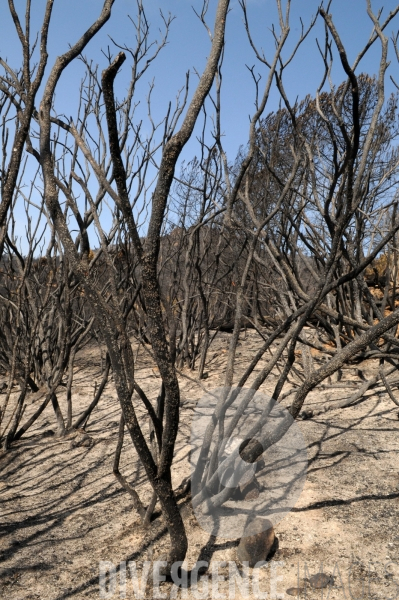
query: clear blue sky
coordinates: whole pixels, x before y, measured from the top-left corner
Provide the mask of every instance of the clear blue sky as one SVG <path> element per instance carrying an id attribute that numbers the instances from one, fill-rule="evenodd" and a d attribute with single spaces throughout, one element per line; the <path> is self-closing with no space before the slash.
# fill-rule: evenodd
<path id="1" fill-rule="evenodd" d="M 150 70 L 138 91 L 144 96 L 150 79 L 155 78 L 155 88 L 153 96 L 154 110 L 160 115 L 164 113 L 168 100 L 174 100 L 177 91 L 184 83 L 186 71 L 195 69 L 202 71 L 209 48 L 209 40 L 192 7 L 199 10 L 202 5 L 201 0 L 145 0 L 144 5 L 155 36 L 160 25 L 159 10 L 177 16 L 172 25 L 168 44 Z M 256 65 L 256 60 L 249 46 L 242 22 L 242 14 L 237 0 L 232 0 L 227 26 L 223 89 L 223 127 L 229 149 L 233 152 L 247 139 L 248 115 L 253 111 L 254 87 L 246 65 L 255 65 L 258 72 L 263 73 L 261 65 Z M 98 0 L 55 0 L 49 43 L 50 53 L 49 67 L 57 55 L 67 50 L 69 43 L 73 43 L 96 16 L 102 3 Z M 325 38 L 321 18 L 317 26 L 313 29 L 287 73 L 286 79 L 291 98 L 314 94 L 320 80 L 322 65 L 316 46 L 316 37 L 322 42 Z M 366 13 L 366 0 L 334 0 L 330 9 L 339 32 L 346 45 L 351 62 L 365 42 L 371 30 L 371 22 Z M 104 67 L 106 62 L 100 51 L 101 47 L 112 46 L 109 35 L 122 44 L 133 45 L 133 29 L 126 15 L 135 16 L 135 2 L 131 0 L 116 0 L 110 21 L 84 52 Z M 270 26 L 277 21 L 274 0 L 248 0 L 248 10 L 255 41 L 271 55 L 272 48 Z M 9 15 L 7 2 L 3 0 L 0 10 L 0 54 L 16 67 L 20 62 L 20 50 Z M 77 100 L 78 84 L 81 74 L 80 68 L 76 65 L 70 67 L 63 77 L 57 99 L 60 112 L 72 113 Z M 317 8 L 318 2 L 314 0 L 293 0 L 292 5 L 290 41 L 285 56 L 297 38 L 300 29 L 299 16 L 307 24 Z M 374 51 L 367 56 L 361 69 L 373 74 L 377 70 L 378 44 Z M 39 27 L 45 0 L 32 0 L 34 25 Z M 343 72 L 337 61 L 333 76 L 336 84 L 344 78 Z M 119 77 L 120 86 L 130 74 L 126 62 Z M 392 54 L 391 73 L 399 79 L 399 69 Z M 209 23 L 213 24 L 213 11 L 217 0 L 210 0 Z M 386 15 L 397 3 L 391 0 L 384 3 Z M 397 19 L 388 28 L 388 34 L 398 30 L 399 23 Z M 16 5 L 23 17 L 25 1 L 17 0 Z M 276 108 L 277 95 L 271 97 L 270 110 Z M 376 12 L 382 3 L 373 1 L 373 7 Z"/>
<path id="2" fill-rule="evenodd" d="M 193 11 L 193 6 L 199 11 L 202 5 L 201 0 L 144 0 L 145 9 L 155 38 L 161 25 L 159 10 L 177 16 L 171 27 L 169 42 L 138 87 L 136 99 L 143 103 L 148 89 L 148 82 L 154 78 L 155 86 L 152 99 L 154 115 L 159 118 L 164 114 L 169 100 L 174 101 L 178 89 L 184 85 L 186 71 L 192 71 L 192 85 L 196 80 L 192 69 L 202 70 L 210 47 L 209 37 Z M 258 73 L 265 75 L 263 68 L 259 65 L 249 45 L 243 25 L 241 8 L 236 0 L 232 0 L 227 26 L 222 97 L 222 127 L 229 160 L 233 161 L 240 145 L 246 144 L 248 137 L 248 116 L 254 111 L 254 86 L 247 66 L 255 65 Z M 48 72 L 56 56 L 67 50 L 69 43 L 73 43 L 98 15 L 102 2 L 98 0 L 55 0 L 49 43 L 50 56 Z M 323 72 L 323 65 L 316 46 L 316 38 L 324 43 L 324 27 L 321 17 L 287 71 L 285 79 L 290 99 L 302 98 L 309 93 L 314 95 Z M 351 63 L 366 42 L 373 28 L 367 13 L 365 0 L 334 0 L 330 10 L 339 33 L 346 46 Z M 100 64 L 100 71 L 107 63 L 100 50 L 108 45 L 112 48 L 110 36 L 123 45 L 134 46 L 133 28 L 126 15 L 136 16 L 136 6 L 134 0 L 116 0 L 110 20 L 84 53 Z M 248 0 L 248 11 L 253 37 L 258 46 L 264 48 L 267 56 L 272 57 L 273 45 L 270 29 L 273 23 L 277 24 L 275 0 Z M 57 112 L 74 115 L 78 99 L 78 86 L 83 73 L 81 65 L 77 63 L 70 66 L 63 76 L 57 94 Z M 0 10 L 0 55 L 8 60 L 9 64 L 16 67 L 20 64 L 21 51 L 9 14 L 7 1 L 2 0 Z M 292 0 L 290 40 L 283 54 L 288 56 L 300 33 L 300 16 L 306 26 L 317 10 L 318 2 L 314 0 Z M 377 72 L 380 48 L 377 41 L 375 47 L 363 60 L 358 70 L 373 74 Z M 33 0 L 33 30 L 39 29 L 46 0 Z M 126 62 L 118 76 L 119 90 L 128 85 L 129 69 Z M 391 64 L 388 72 L 399 82 L 399 68 L 391 46 L 390 50 Z M 337 59 L 332 75 L 334 83 L 338 84 L 346 77 Z M 198 150 L 196 143 L 191 141 L 185 152 L 185 158 L 190 159 Z M 385 32 L 389 35 L 398 31 L 399 19 L 397 16 Z M 210 0 L 208 21 L 212 26 L 216 0 Z M 274 93 L 265 114 L 277 108 L 278 96 Z M 22 17 L 25 9 L 25 0 L 16 0 L 15 4 Z M 397 4 L 390 0 L 385 3 L 384 16 Z M 373 1 L 373 8 L 376 13 L 382 4 Z"/>

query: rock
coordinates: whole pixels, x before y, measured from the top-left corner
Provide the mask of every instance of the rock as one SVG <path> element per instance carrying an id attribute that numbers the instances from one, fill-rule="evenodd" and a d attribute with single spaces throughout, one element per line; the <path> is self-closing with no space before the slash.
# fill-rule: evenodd
<path id="1" fill-rule="evenodd" d="M 82 447 L 86 447 L 90 448 L 94 443 L 94 441 L 84 430 L 80 429 L 79 429 L 70 444 L 70 448 Z"/>
<path id="2" fill-rule="evenodd" d="M 253 568 L 257 562 L 265 561 L 271 551 L 275 541 L 275 535 L 272 523 L 268 519 L 257 517 L 246 527 L 245 532 L 246 536 L 241 538 L 239 545 L 237 548 L 237 557 L 240 562 L 248 562 L 250 567 Z"/>
<path id="3" fill-rule="evenodd" d="M 243 500 L 246 501 L 254 500 L 258 498 L 260 494 L 259 489 L 255 486 L 254 486 L 250 488 L 252 489 L 247 489 L 243 495 Z"/>
<path id="4" fill-rule="evenodd" d="M 256 477 L 253 477 L 251 481 L 239 486 L 239 491 L 240 499 L 250 501 L 248 500 L 253 500 L 259 497 L 260 493 L 261 487 Z"/>
<path id="5" fill-rule="evenodd" d="M 45 431 L 40 435 L 44 438 L 49 437 L 53 437 L 55 434 L 56 433 L 52 430 L 50 429 Z"/>
<path id="6" fill-rule="evenodd" d="M 309 583 L 310 583 L 311 587 L 315 589 L 320 589 L 325 588 L 332 583 L 332 579 L 331 576 L 324 573 L 317 573 L 310 578 L 303 580 Z"/>
<path id="7" fill-rule="evenodd" d="M 304 592 L 304 588 L 298 588 L 294 587 L 286 590 L 286 593 L 289 595 L 293 596 L 297 596 Z"/>
<path id="8" fill-rule="evenodd" d="M 311 410 L 304 410 L 301 414 L 302 419 L 304 420 L 311 419 L 313 416 L 313 411 Z"/>
<path id="9" fill-rule="evenodd" d="M 80 446 L 87 447 L 91 447 L 93 439 L 88 436 L 85 438 L 84 438 L 80 444 Z"/>
<path id="10" fill-rule="evenodd" d="M 266 464 L 264 459 L 261 454 L 261 456 L 255 461 L 256 467 L 256 472 L 259 472 L 265 468 Z"/>

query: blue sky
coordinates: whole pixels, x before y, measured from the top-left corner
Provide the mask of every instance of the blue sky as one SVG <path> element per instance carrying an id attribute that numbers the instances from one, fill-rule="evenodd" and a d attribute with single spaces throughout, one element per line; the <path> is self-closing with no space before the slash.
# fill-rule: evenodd
<path id="1" fill-rule="evenodd" d="M 205 63 L 210 44 L 207 33 L 195 14 L 193 7 L 199 12 L 203 3 L 199 0 L 144 0 L 145 9 L 155 38 L 161 25 L 159 10 L 176 16 L 172 24 L 168 44 L 141 81 L 137 91 L 136 101 L 140 101 L 143 107 L 142 115 L 145 119 L 144 101 L 150 81 L 154 80 L 155 84 L 152 100 L 154 116 L 160 118 L 164 115 L 169 101 L 174 101 L 178 89 L 184 85 L 186 72 L 190 70 L 192 77 L 192 89 L 195 82 L 194 68 L 201 72 Z M 222 96 L 222 127 L 225 147 L 230 161 L 234 160 L 239 147 L 247 143 L 249 115 L 254 111 L 254 85 L 247 67 L 255 65 L 255 71 L 265 77 L 266 71 L 258 64 L 247 39 L 242 20 L 242 12 L 237 0 L 233 0 L 227 24 Z M 49 43 L 50 54 L 48 72 L 56 56 L 66 51 L 69 43 L 73 43 L 96 17 L 102 4 L 100 0 L 55 0 Z M 324 42 L 324 26 L 321 17 L 285 73 L 286 87 L 291 100 L 315 93 L 323 73 L 323 65 L 316 46 L 316 38 Z M 372 29 L 372 23 L 366 14 L 366 0 L 334 0 L 330 9 L 337 29 L 346 47 L 351 63 L 367 41 Z M 134 46 L 133 28 L 126 15 L 136 16 L 136 6 L 134 0 L 116 0 L 110 21 L 85 50 L 85 55 L 99 63 L 101 71 L 107 63 L 100 49 L 109 46 L 116 53 L 109 36 L 123 45 Z M 270 28 L 277 20 L 275 0 L 248 0 L 248 12 L 253 38 L 259 48 L 263 48 L 267 56 L 272 57 L 273 44 Z M 82 65 L 76 61 L 64 74 L 58 88 L 56 108 L 59 114 L 74 115 L 78 99 L 78 85 L 83 74 Z M 0 55 L 16 68 L 20 64 L 21 50 L 9 15 L 8 4 L 3 0 L 0 10 Z M 291 30 L 290 37 L 283 55 L 288 56 L 300 33 L 300 16 L 306 26 L 317 10 L 318 2 L 314 0 L 293 0 L 290 20 Z M 378 68 L 380 48 L 377 41 L 373 50 L 366 55 L 358 70 L 374 74 Z M 33 32 L 39 28 L 45 4 L 45 0 L 33 0 Z M 117 80 L 120 92 L 128 85 L 129 68 L 126 62 Z M 399 68 L 391 46 L 390 51 L 391 65 L 387 73 L 399 81 Z M 337 58 L 332 74 L 334 85 L 346 78 Z M 186 148 L 183 158 L 189 159 L 200 151 L 194 139 Z M 273 92 L 265 115 L 278 107 L 278 95 Z M 208 22 L 212 27 L 216 0 L 210 0 Z M 398 31 L 399 17 L 388 26 L 386 33 L 390 35 Z M 15 0 L 16 7 L 23 19 L 25 1 Z M 391 0 L 385 4 L 385 15 L 397 4 Z M 372 5 L 376 13 L 381 4 L 374 1 Z"/>
<path id="2" fill-rule="evenodd" d="M 176 16 L 172 25 L 168 44 L 149 71 L 139 90 L 144 97 L 148 88 L 148 80 L 156 79 L 153 97 L 154 111 L 160 115 L 164 113 L 169 100 L 174 101 L 178 89 L 184 84 L 186 71 L 203 68 L 209 48 L 209 37 L 192 9 L 200 10 L 203 2 L 196 0 L 145 0 L 144 5 L 155 36 L 160 25 L 159 10 Z M 255 65 L 257 73 L 264 74 L 262 66 L 258 64 L 249 45 L 243 26 L 241 9 L 237 1 L 233 0 L 227 24 L 223 87 L 223 126 L 229 150 L 233 152 L 246 140 L 248 132 L 248 115 L 253 112 L 254 88 L 247 66 Z M 57 55 L 67 50 L 69 43 L 73 43 L 98 14 L 101 0 L 55 0 L 49 43 L 50 53 L 49 67 Z M 316 37 L 323 43 L 324 37 L 323 25 L 320 19 L 286 73 L 287 88 L 292 99 L 315 93 L 322 73 L 322 64 L 316 46 Z M 366 0 L 334 0 L 330 10 L 337 28 L 347 48 L 351 62 L 367 40 L 372 27 L 366 12 Z M 131 0 L 116 0 L 110 20 L 97 37 L 86 49 L 85 54 L 104 67 L 106 62 L 99 49 L 112 45 L 109 35 L 122 44 L 133 45 L 133 28 L 126 15 L 135 16 L 135 2 Z M 277 20 L 274 0 L 248 0 L 248 11 L 254 40 L 270 57 L 273 50 L 270 28 Z M 5 0 L 0 9 L 1 32 L 0 53 L 13 65 L 19 65 L 21 53 Z M 83 74 L 79 64 L 70 66 L 63 76 L 57 97 L 59 110 L 73 113 L 77 100 L 77 83 Z M 285 53 L 286 57 L 300 33 L 300 16 L 306 25 L 317 10 L 318 2 L 313 0 L 292 0 L 291 32 Z M 378 43 L 374 50 L 366 57 L 361 69 L 375 74 L 378 66 Z M 45 4 L 44 0 L 33 0 L 34 30 L 39 27 Z M 336 85 L 345 77 L 337 60 L 333 75 Z M 118 78 L 121 86 L 130 73 L 126 63 Z M 217 1 L 210 1 L 209 24 L 213 24 L 213 11 Z M 398 17 L 388 28 L 387 33 L 398 30 L 399 21 Z M 399 75 L 399 69 L 393 56 L 390 73 Z M 276 109 L 278 98 L 276 93 L 271 97 L 270 110 Z M 395 6 L 395 2 L 385 2 L 385 15 Z M 19 1 L 16 5 L 22 16 L 25 2 Z M 372 2 L 375 13 L 382 3 Z M 193 73 L 192 84 L 196 80 Z"/>

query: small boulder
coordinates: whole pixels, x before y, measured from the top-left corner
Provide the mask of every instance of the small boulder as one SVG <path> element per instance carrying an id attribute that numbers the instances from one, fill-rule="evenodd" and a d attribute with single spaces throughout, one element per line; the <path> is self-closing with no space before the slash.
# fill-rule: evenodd
<path id="1" fill-rule="evenodd" d="M 258 481 L 255 476 L 250 480 L 250 481 L 246 483 L 239 486 L 239 498 L 248 501 L 253 500 L 258 498 L 260 494 L 261 487 Z"/>
<path id="2" fill-rule="evenodd" d="M 70 447 L 72 449 L 78 447 L 86 447 L 90 448 L 94 443 L 94 441 L 84 430 L 80 429 L 76 432 L 74 439 L 71 440 Z"/>
<path id="3" fill-rule="evenodd" d="M 270 553 L 275 543 L 275 535 L 272 523 L 268 519 L 257 517 L 245 528 L 245 537 L 242 537 L 237 548 L 237 558 L 242 563 L 247 561 L 252 569 L 259 561 L 265 561 L 267 557 Z"/>
<path id="4" fill-rule="evenodd" d="M 311 419 L 314 415 L 312 410 L 305 410 L 301 413 L 301 417 L 303 421 L 304 420 Z"/>
<path id="5" fill-rule="evenodd" d="M 325 588 L 331 584 L 332 580 L 331 576 L 321 572 L 317 573 L 309 578 L 304 580 L 305 581 L 309 583 L 313 589 L 321 589 Z"/>
<path id="6" fill-rule="evenodd" d="M 301 588 L 293 587 L 288 589 L 287 588 L 286 593 L 289 595 L 294 596 L 298 596 L 304 592 L 304 588 Z"/>
<path id="7" fill-rule="evenodd" d="M 83 447 L 91 447 L 93 443 L 92 437 L 88 436 L 84 438 L 79 445 Z"/>
<path id="8" fill-rule="evenodd" d="M 45 431 L 40 435 L 44 438 L 53 437 L 55 436 L 55 432 L 53 430 L 49 429 Z"/>

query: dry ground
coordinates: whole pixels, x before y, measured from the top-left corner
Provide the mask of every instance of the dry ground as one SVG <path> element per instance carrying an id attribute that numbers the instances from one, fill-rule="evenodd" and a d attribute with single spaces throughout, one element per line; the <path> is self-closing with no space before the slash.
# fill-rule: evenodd
<path id="1" fill-rule="evenodd" d="M 90 447 L 73 447 L 74 440 L 71 436 L 61 439 L 52 434 L 54 421 L 50 406 L 28 433 L 0 461 L 0 598 L 15 600 L 99 598 L 99 561 L 110 561 L 117 565 L 122 561 L 136 561 L 139 577 L 143 561 L 163 556 L 168 546 L 168 540 L 159 515 L 148 532 L 143 531 L 128 495 L 122 490 L 112 474 L 112 466 L 118 431 L 119 409 L 111 380 L 86 428 L 93 441 Z M 295 508 L 276 528 L 280 546 L 267 567 L 262 569 L 259 576 L 261 590 L 270 592 L 270 573 L 278 573 L 277 592 L 289 600 L 288 589 L 304 587 L 304 579 L 321 570 L 333 576 L 332 584 L 325 590 L 306 589 L 299 597 L 318 598 L 399 598 L 399 429 L 398 410 L 380 387 L 355 407 L 332 411 L 299 423 L 308 444 L 309 469 L 304 490 Z M 198 560 L 226 562 L 219 566 L 218 596 L 229 598 L 228 561 L 234 561 L 238 541 L 211 538 L 197 524 L 187 496 L 180 500 L 189 538 L 188 569 Z M 174 468 L 174 484 L 176 488 L 189 474 L 188 445 L 193 407 L 204 391 L 195 383 L 181 376 L 182 403 L 181 424 Z M 98 350 L 90 349 L 80 356 L 75 375 L 74 410 L 76 415 L 86 407 L 92 396 L 94 381 L 100 377 Z M 130 441 L 126 438 L 120 470 L 136 488 L 145 503 L 149 501 L 151 493 Z M 221 385 L 229 334 L 220 334 L 212 345 L 207 368 L 209 375 L 202 383 L 208 390 Z M 348 388 L 333 388 L 314 393 L 308 398 L 306 408 L 348 397 L 356 369 L 344 369 L 342 381 L 348 381 Z M 148 356 L 142 350 L 138 360 L 137 378 L 141 386 L 155 398 L 159 387 L 159 377 Z M 249 331 L 240 342 L 237 379 L 258 345 L 255 334 Z M 377 361 L 362 363 L 363 374 L 367 377 L 377 370 Z M 126 598 L 134 598 L 131 581 L 128 576 Z M 170 583 L 160 585 L 161 594 L 170 595 Z M 263 390 L 270 391 L 275 380 L 273 376 Z M 188 599 L 201 596 L 188 589 Z M 152 587 L 143 597 L 154 598 Z M 235 598 L 246 597 L 237 590 Z M 213 597 L 211 589 L 203 597 Z M 32 404 L 25 417 L 37 406 Z M 248 598 L 256 598 L 250 590 Z M 118 588 L 113 598 L 119 598 Z"/>

